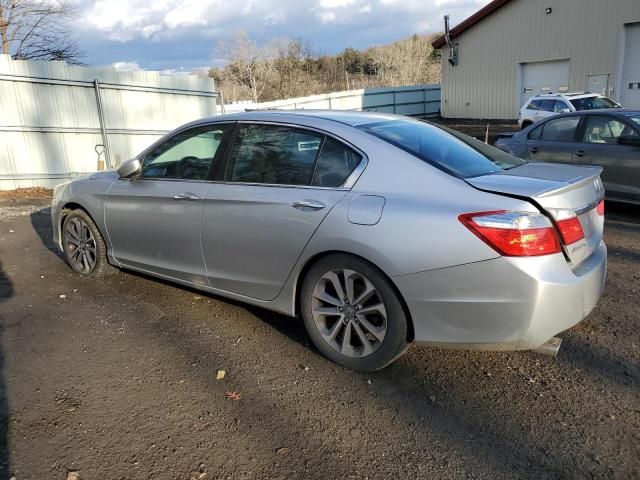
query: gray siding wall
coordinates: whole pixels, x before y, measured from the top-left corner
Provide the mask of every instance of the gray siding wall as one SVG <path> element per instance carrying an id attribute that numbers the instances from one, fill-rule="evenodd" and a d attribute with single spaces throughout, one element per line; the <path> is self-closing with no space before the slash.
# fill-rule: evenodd
<path id="1" fill-rule="evenodd" d="M 459 45 L 459 64 L 453 68 L 447 61 L 449 55 L 448 46 L 442 48 L 442 98 L 441 109 L 443 117 L 502 119 L 517 118 L 521 95 L 521 63 L 563 59 L 570 59 L 569 91 L 583 90 L 587 89 L 587 75 L 608 73 L 614 89 L 612 96 L 618 98 L 623 31 L 623 24 L 640 21 L 640 0 L 513 0 L 454 39 Z M 544 12 L 549 6 L 554 10 L 549 16 Z"/>

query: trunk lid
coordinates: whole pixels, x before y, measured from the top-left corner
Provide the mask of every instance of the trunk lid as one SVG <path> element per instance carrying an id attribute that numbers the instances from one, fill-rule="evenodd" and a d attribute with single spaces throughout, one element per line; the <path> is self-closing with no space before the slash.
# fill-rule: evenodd
<path id="1" fill-rule="evenodd" d="M 570 210 L 578 216 L 585 237 L 569 245 L 563 245 L 564 252 L 572 266 L 577 266 L 592 254 L 598 246 L 603 236 L 604 216 L 597 213 L 596 208 L 604 196 L 604 189 L 599 176 L 603 170 L 599 167 L 566 165 L 560 164 L 531 162 L 511 169 L 466 179 L 467 183 L 480 190 L 531 200 L 553 219 L 557 219 L 560 212 Z"/>

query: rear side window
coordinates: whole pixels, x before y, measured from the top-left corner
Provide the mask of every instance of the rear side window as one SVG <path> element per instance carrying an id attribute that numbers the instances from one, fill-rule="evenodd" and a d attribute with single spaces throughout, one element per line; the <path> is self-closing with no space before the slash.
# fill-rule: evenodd
<path id="1" fill-rule="evenodd" d="M 241 127 L 232 149 L 231 157 L 225 176 L 225 181 L 251 183 L 296 185 L 309 185 L 313 175 L 316 158 L 322 142 L 323 136 L 312 132 L 281 126 L 263 125 L 247 125 Z"/>
<path id="2" fill-rule="evenodd" d="M 600 109 L 615 108 L 619 108 L 619 105 L 618 105 L 607 97 L 588 97 L 584 98 L 579 98 L 570 100 L 574 107 L 577 111 L 586 110 Z"/>
<path id="3" fill-rule="evenodd" d="M 338 187 L 343 184 L 362 159 L 362 156 L 340 142 L 327 136 L 322 146 L 313 177 L 312 185 L 316 186 L 331 187 Z"/>
<path id="4" fill-rule="evenodd" d="M 575 116 L 568 117 L 556 118 L 545 123 L 542 133 L 541 139 L 547 141 L 562 141 L 569 142 L 574 141 L 576 130 L 581 117 Z"/>
<path id="5" fill-rule="evenodd" d="M 522 160 L 456 131 L 424 122 L 408 120 L 391 120 L 361 125 L 357 127 L 395 146 L 444 171 L 458 177 L 465 178 L 482 175 L 515 167 L 527 163 Z"/>

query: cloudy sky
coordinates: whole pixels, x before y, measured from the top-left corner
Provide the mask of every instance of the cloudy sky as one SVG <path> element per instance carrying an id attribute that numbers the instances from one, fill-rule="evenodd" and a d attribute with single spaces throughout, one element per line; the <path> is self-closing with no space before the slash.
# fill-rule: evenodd
<path id="1" fill-rule="evenodd" d="M 362 48 L 385 43 L 417 33 L 429 33 L 442 30 L 442 15 L 450 13 L 453 26 L 486 4 L 489 0 L 232 0 L 75 0 L 79 15 L 72 28 L 86 54 L 85 61 L 90 64 L 113 64 L 157 70 L 171 69 L 188 71 L 212 65 L 220 65 L 224 63 L 215 50 L 218 41 L 232 36 L 235 31 L 243 30 L 260 43 L 275 37 L 294 37 L 304 39 L 317 53 L 335 53 L 347 47 Z"/>

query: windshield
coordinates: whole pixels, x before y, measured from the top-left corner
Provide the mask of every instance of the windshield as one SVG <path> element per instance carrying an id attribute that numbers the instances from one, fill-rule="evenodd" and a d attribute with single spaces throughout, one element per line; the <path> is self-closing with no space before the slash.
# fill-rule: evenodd
<path id="1" fill-rule="evenodd" d="M 580 98 L 569 100 L 577 111 L 586 110 L 600 109 L 617 108 L 621 108 L 614 102 L 606 97 L 588 97 L 584 98 Z"/>
<path id="2" fill-rule="evenodd" d="M 409 120 L 392 120 L 361 125 L 357 127 L 399 148 L 448 173 L 461 178 L 467 178 L 491 173 L 519 166 L 526 162 L 468 136 L 442 126 L 437 126 L 429 123 Z"/>

